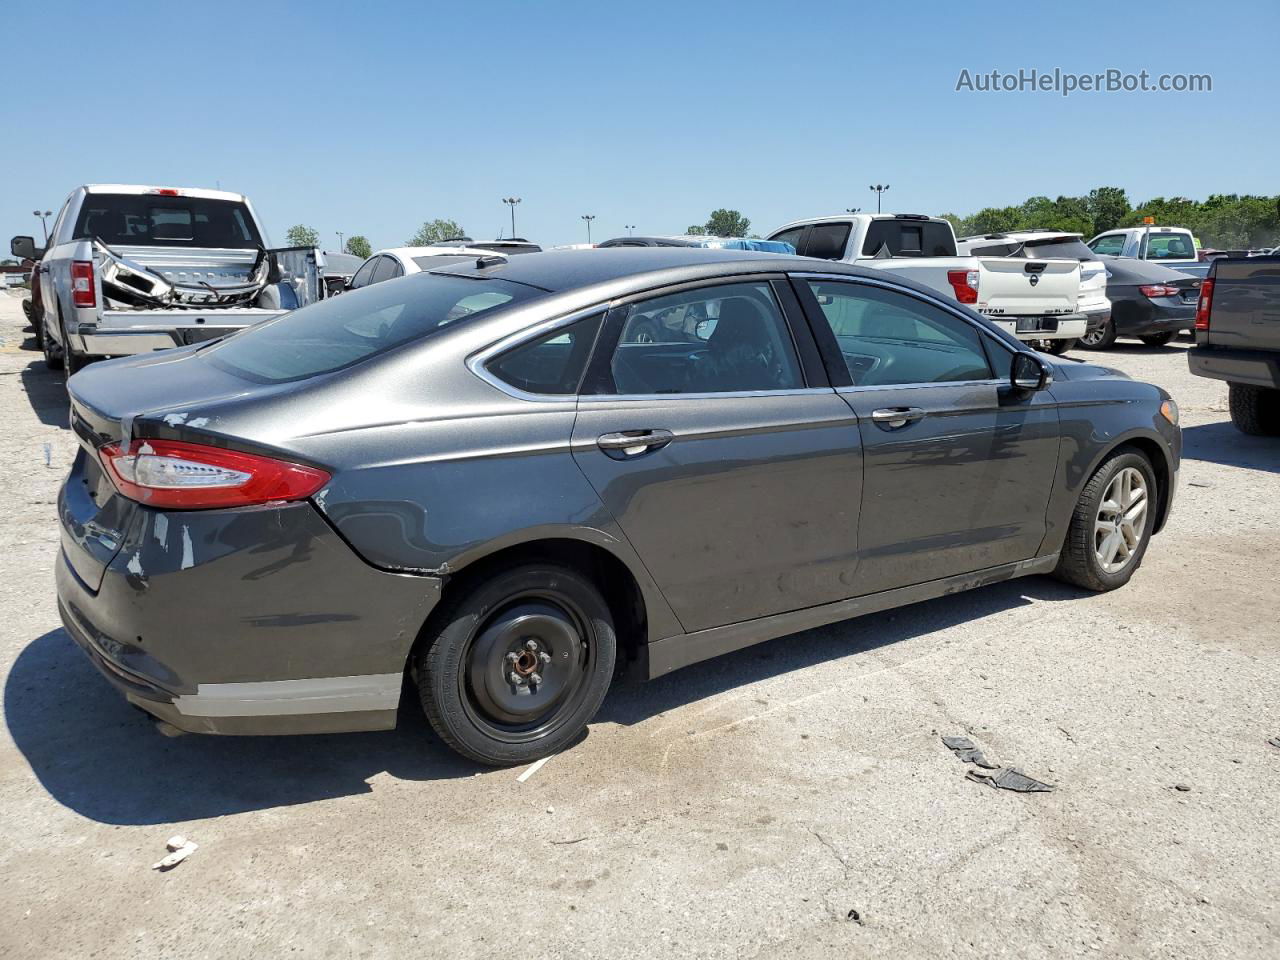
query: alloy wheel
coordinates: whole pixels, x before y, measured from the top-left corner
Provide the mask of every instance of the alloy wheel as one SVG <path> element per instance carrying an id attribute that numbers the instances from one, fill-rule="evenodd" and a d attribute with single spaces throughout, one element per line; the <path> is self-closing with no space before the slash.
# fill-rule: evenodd
<path id="1" fill-rule="evenodd" d="M 1107 486 L 1095 518 L 1094 531 L 1094 549 L 1099 564 L 1105 573 L 1116 573 L 1124 569 L 1138 552 L 1146 526 L 1149 492 L 1146 477 L 1135 467 L 1125 467 L 1116 473 Z"/>

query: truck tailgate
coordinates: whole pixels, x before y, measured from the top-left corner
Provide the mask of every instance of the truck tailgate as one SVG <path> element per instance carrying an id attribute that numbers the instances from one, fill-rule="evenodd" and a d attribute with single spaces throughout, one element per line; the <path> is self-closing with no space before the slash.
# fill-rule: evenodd
<path id="1" fill-rule="evenodd" d="M 1223 259 L 1216 262 L 1210 275 L 1213 282 L 1209 327 L 1206 342 L 1209 346 L 1256 350 L 1280 350 L 1280 256 L 1241 259 Z"/>
<path id="2" fill-rule="evenodd" d="M 1033 316 L 1070 314 L 1076 312 L 1080 285 L 1080 266 L 1078 261 L 1062 259 L 1031 260 L 1007 257 L 979 257 L 979 281 L 977 311 L 989 316 Z"/>

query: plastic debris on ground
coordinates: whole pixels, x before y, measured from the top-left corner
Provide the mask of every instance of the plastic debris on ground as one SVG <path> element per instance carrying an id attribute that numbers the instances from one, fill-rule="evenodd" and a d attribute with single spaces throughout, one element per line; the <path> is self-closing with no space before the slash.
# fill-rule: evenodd
<path id="1" fill-rule="evenodd" d="M 152 865 L 152 870 L 166 871 L 171 869 L 187 858 L 198 848 L 197 844 L 180 835 L 175 835 L 167 841 L 166 846 L 169 851 L 168 855 Z"/>
<path id="2" fill-rule="evenodd" d="M 962 762 L 971 763 L 981 769 L 967 771 L 966 778 L 995 788 L 1021 792 L 1052 792 L 1056 786 L 1048 784 L 1028 776 L 1014 767 L 1006 767 L 988 760 L 980 748 L 966 736 L 943 736 L 942 741 Z"/>

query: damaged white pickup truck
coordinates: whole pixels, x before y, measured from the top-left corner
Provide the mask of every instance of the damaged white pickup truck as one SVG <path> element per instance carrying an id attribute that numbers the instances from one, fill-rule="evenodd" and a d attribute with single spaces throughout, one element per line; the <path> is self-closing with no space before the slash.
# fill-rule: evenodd
<path id="1" fill-rule="evenodd" d="M 211 340 L 315 301 L 322 296 L 323 254 L 312 248 L 268 249 L 266 236 L 246 196 L 217 190 L 110 184 L 81 186 L 72 192 L 57 215 L 46 251 L 36 247 L 32 237 L 14 237 L 10 247 L 14 255 L 40 261 L 42 315 L 33 319 L 41 328 L 46 363 L 74 372 L 93 358 L 136 354 Z"/>

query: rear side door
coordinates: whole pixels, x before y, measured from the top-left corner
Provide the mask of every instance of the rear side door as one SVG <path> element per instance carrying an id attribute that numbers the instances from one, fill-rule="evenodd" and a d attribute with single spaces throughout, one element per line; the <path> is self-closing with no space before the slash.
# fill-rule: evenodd
<path id="1" fill-rule="evenodd" d="M 629 539 L 686 630 L 690 632 L 838 600 L 851 595 L 856 564 L 862 457 L 856 417 L 825 380 L 824 368 L 786 280 L 754 276 L 669 289 L 611 308 L 580 398 L 572 442 L 575 460 Z"/>
<path id="2" fill-rule="evenodd" d="M 1007 386 L 1012 352 L 982 332 L 972 320 L 903 289 L 870 281 L 809 277 L 797 278 L 797 292 L 813 320 L 817 339 L 829 358 L 833 383 L 843 374 L 844 384 L 836 389 L 858 417 L 865 465 L 859 530 L 860 558 L 855 585 L 859 595 L 943 578 L 1034 557 L 1046 533 L 1046 508 L 1056 472 L 1059 441 L 1058 414 L 1046 392 L 1016 396 Z"/>

